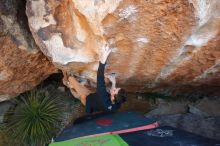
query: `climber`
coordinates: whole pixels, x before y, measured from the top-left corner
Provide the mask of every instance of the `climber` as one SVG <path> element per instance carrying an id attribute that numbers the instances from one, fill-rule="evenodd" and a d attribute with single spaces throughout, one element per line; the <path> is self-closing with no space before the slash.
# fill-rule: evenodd
<path id="1" fill-rule="evenodd" d="M 63 82 L 66 86 L 70 88 L 71 93 L 76 97 L 77 97 L 81 100 L 82 104 L 86 106 L 86 112 L 89 113 L 98 112 L 102 111 L 111 112 L 115 111 L 120 108 L 121 104 L 126 101 L 126 94 L 125 90 L 120 88 L 116 88 L 116 81 L 115 77 L 116 77 L 115 73 L 107 74 L 109 75 L 104 75 L 104 71 L 106 63 L 106 61 L 108 57 L 111 52 L 111 50 L 106 44 L 102 49 L 100 57 L 98 70 L 97 75 L 97 88 L 95 93 L 93 93 L 83 85 L 80 84 L 74 77 L 70 76 L 68 77 L 66 72 L 64 72 L 64 77 Z M 112 84 L 112 86 L 110 90 L 110 94 L 107 92 L 105 84 L 104 77 L 108 78 Z"/>

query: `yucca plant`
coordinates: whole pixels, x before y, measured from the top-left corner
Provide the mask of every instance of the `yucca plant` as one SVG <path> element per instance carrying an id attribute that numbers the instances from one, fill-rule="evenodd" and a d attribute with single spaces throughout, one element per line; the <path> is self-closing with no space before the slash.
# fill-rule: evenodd
<path id="1" fill-rule="evenodd" d="M 9 114 L 7 122 L 7 129 L 8 133 L 12 136 L 13 139 L 18 140 L 24 145 L 33 146 L 40 146 L 44 145 L 49 142 L 52 137 L 55 136 L 55 133 L 57 129 L 58 124 L 60 121 L 62 117 L 62 109 L 63 105 L 61 99 L 55 96 L 48 96 L 44 94 L 39 91 L 33 91 L 29 93 L 22 96 L 17 100 L 16 101 L 17 105 L 12 112 L 12 113 Z"/>

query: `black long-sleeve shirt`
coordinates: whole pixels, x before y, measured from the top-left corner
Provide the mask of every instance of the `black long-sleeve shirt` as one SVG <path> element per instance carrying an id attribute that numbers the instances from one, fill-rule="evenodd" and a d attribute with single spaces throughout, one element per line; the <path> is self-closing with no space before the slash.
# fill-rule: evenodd
<path id="1" fill-rule="evenodd" d="M 104 76 L 105 64 L 99 63 L 99 66 L 97 74 L 97 87 L 96 92 L 88 95 L 86 99 L 86 112 L 89 113 L 100 111 L 112 112 L 115 111 L 120 108 L 121 104 L 122 103 L 118 103 L 112 104 L 110 97 L 111 96 L 106 90 L 105 82 L 104 80 Z"/>

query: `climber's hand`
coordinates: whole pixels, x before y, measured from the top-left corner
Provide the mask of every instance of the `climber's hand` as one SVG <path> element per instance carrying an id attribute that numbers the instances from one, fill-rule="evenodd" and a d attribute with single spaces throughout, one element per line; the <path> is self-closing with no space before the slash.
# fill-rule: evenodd
<path id="1" fill-rule="evenodd" d="M 105 77 L 109 79 L 112 83 L 116 83 L 116 73 L 111 73 L 109 74 L 105 74 Z"/>
<path id="2" fill-rule="evenodd" d="M 109 48 L 110 47 L 106 44 L 104 45 L 103 46 L 101 50 L 100 58 L 100 62 L 103 64 L 105 64 L 106 61 L 108 57 L 112 50 L 113 49 Z"/>
<path id="3" fill-rule="evenodd" d="M 72 88 L 70 80 L 72 80 L 70 79 L 74 77 L 68 76 L 68 75 L 66 71 L 63 71 L 63 76 L 64 76 L 62 80 L 64 85 L 69 88 Z"/>

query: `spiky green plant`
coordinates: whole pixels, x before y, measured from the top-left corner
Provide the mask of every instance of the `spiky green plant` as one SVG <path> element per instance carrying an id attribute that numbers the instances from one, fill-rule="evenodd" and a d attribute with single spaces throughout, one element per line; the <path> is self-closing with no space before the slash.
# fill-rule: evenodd
<path id="1" fill-rule="evenodd" d="M 32 146 L 40 146 L 45 144 L 49 142 L 52 137 L 55 136 L 56 129 L 60 120 L 61 120 L 62 116 L 62 106 L 63 108 L 62 102 L 59 97 L 53 96 L 47 96 L 44 94 L 38 91 L 33 91 L 29 93 L 22 96 L 16 101 L 17 105 L 13 111 L 8 118 L 7 130 L 9 134 L 14 138 L 12 139 L 18 140 L 25 145 Z"/>

